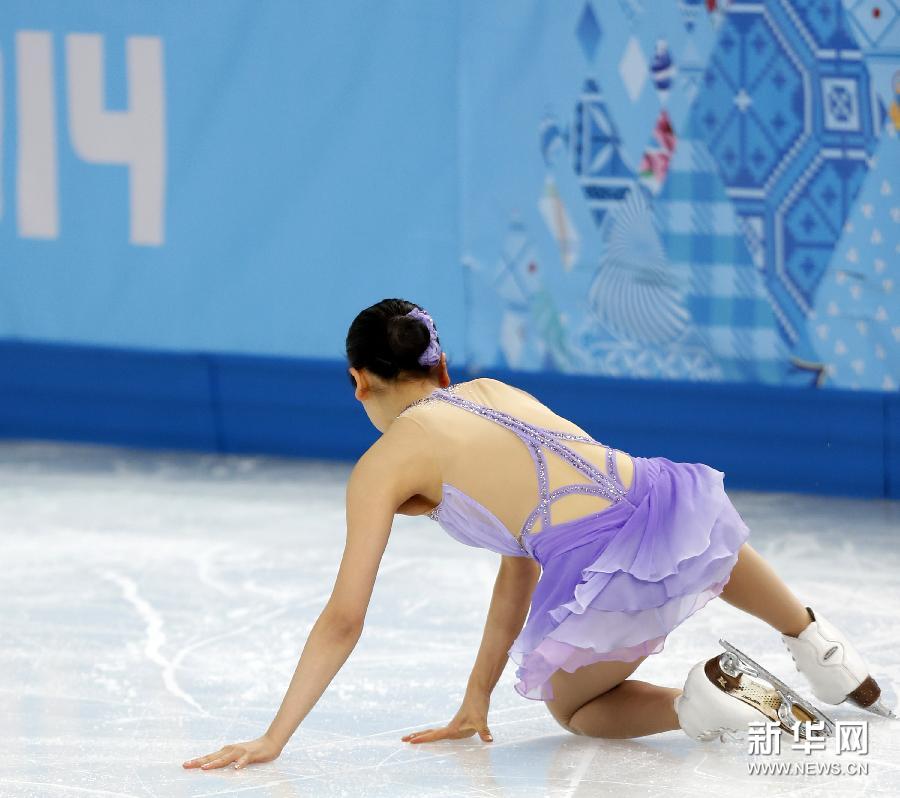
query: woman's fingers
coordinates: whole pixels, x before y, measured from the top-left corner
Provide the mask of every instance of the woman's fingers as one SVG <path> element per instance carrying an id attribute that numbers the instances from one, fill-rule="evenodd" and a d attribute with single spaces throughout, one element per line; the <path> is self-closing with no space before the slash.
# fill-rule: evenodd
<path id="1" fill-rule="evenodd" d="M 419 732 L 411 732 L 404 737 L 399 738 L 404 742 L 407 742 L 413 738 L 413 737 L 417 737 L 421 734 L 429 734 L 427 733 L 435 730 L 433 729 L 424 729 Z"/>
<path id="2" fill-rule="evenodd" d="M 194 768 L 199 767 L 206 763 L 211 761 L 224 753 L 224 748 L 207 755 L 189 760 L 183 763 L 183 766 L 187 768 Z"/>
<path id="3" fill-rule="evenodd" d="M 461 730 L 456 726 L 449 726 L 438 729 L 431 729 L 426 731 L 415 733 L 407 737 L 408 741 L 415 744 L 425 742 L 431 742 L 444 739 L 457 739 L 470 736 L 476 733 L 474 729 Z"/>
<path id="4" fill-rule="evenodd" d="M 280 751 L 269 738 L 264 736 L 259 739 L 228 745 L 211 754 L 182 763 L 187 768 L 199 767 L 205 770 L 220 768 L 233 762 L 235 768 L 242 768 L 251 763 L 268 762 L 280 756 Z"/>
<path id="5" fill-rule="evenodd" d="M 223 766 L 227 764 L 226 757 L 221 757 L 205 764 L 201 765 L 201 769 L 215 769 Z"/>
<path id="6" fill-rule="evenodd" d="M 224 755 L 202 765 L 200 769 L 213 769 L 225 766 L 239 757 L 239 752 L 229 752 Z"/>
<path id="7" fill-rule="evenodd" d="M 402 738 L 403 741 L 408 741 L 414 743 L 432 741 L 439 738 L 435 736 L 440 733 L 443 729 L 428 729 L 412 733 Z"/>
<path id="8" fill-rule="evenodd" d="M 410 740 L 418 735 L 433 731 L 433 729 L 427 729 L 425 730 L 411 733 L 402 737 L 402 741 L 406 741 Z"/>
<path id="9" fill-rule="evenodd" d="M 486 725 L 479 728 L 472 725 L 467 725 L 462 729 L 458 726 L 451 725 L 438 729 L 428 729 L 411 733 L 404 736 L 400 740 L 416 744 L 444 739 L 458 739 L 471 736 L 478 732 L 481 739 L 487 742 L 492 742 L 493 738 L 489 729 Z"/>
<path id="10" fill-rule="evenodd" d="M 444 738 L 447 736 L 446 729 L 433 729 L 414 735 L 410 742 L 414 744 L 439 740 Z"/>
<path id="11" fill-rule="evenodd" d="M 233 745 L 228 745 L 211 754 L 194 761 L 198 763 L 202 769 L 213 769 L 221 767 L 227 764 L 240 756 L 245 750 Z"/>

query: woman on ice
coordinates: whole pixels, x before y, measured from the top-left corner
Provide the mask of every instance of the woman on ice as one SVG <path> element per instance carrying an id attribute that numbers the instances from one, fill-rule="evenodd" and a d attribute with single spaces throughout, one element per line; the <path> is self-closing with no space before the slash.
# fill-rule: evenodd
<path id="1" fill-rule="evenodd" d="M 517 664 L 515 689 L 526 698 L 543 701 L 560 726 L 575 734 L 606 738 L 633 738 L 681 728 L 697 741 L 743 737 L 750 721 L 773 720 L 788 734 L 812 720 L 833 734 L 831 719 L 754 661 L 721 640 L 724 650 L 692 666 L 682 689 L 629 678 L 645 658 L 662 651 L 667 634 L 717 596 L 770 625 L 780 636 L 817 699 L 830 705 L 848 701 L 878 714 L 891 715 L 861 655 L 838 629 L 800 601 L 747 541 L 750 531 L 724 491 L 724 473 L 704 464 L 634 456 L 598 441 L 524 391 L 489 377 L 452 384 L 433 320 L 423 308 L 402 299 L 386 299 L 360 312 L 349 328 L 346 343 L 350 379 L 368 417 L 382 435 L 357 462 L 347 483 L 347 541 L 331 596 L 311 632 L 281 706 L 265 735 L 183 763 L 185 767 L 213 768 L 274 760 L 356 646 L 395 514 L 427 515 L 458 541 L 500 553 L 500 564 L 481 645 L 459 711 L 445 727 L 409 733 L 401 740 L 417 743 L 476 735 L 490 742 L 489 698 L 509 657 Z"/>

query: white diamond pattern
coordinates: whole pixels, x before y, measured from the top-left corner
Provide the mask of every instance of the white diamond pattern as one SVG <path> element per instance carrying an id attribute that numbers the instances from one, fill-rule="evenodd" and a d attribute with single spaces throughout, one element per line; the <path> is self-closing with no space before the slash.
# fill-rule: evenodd
<path id="1" fill-rule="evenodd" d="M 629 39 L 622 57 L 619 63 L 619 72 L 628 95 L 632 102 L 636 101 L 642 92 L 648 76 L 648 64 L 637 38 L 633 34 Z"/>

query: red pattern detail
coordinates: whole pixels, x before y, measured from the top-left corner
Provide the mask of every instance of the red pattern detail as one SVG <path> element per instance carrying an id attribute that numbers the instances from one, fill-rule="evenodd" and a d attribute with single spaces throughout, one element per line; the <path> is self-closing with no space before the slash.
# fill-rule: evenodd
<path id="1" fill-rule="evenodd" d="M 669 167 L 669 163 L 676 146 L 676 137 L 666 110 L 662 109 L 657 119 L 653 134 L 659 146 L 647 148 L 643 155 L 639 167 L 639 173 L 645 177 L 652 176 L 660 186 L 665 179 Z"/>

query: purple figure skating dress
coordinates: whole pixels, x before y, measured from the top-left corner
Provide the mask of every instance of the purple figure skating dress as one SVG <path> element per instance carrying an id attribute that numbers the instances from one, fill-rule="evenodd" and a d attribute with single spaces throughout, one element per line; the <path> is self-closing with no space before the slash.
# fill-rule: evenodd
<path id="1" fill-rule="evenodd" d="M 442 501 L 428 515 L 456 540 L 505 555 L 531 557 L 540 563 L 542 572 L 534 592 L 527 621 L 508 653 L 517 666 L 515 690 L 528 699 L 553 700 L 550 676 L 559 668 L 572 673 L 581 666 L 605 660 L 629 661 L 662 651 L 667 634 L 722 591 L 750 531 L 724 491 L 724 473 L 705 464 L 674 462 L 666 458 L 631 456 L 586 436 L 547 428 L 462 396 L 457 388 L 487 380 L 483 378 L 437 390 L 402 411 L 405 417 L 413 407 L 440 402 L 479 415 L 514 433 L 530 452 L 537 474 L 539 500 L 515 537 L 493 511 L 445 480 Z M 550 523 L 551 504 L 573 493 L 597 495 L 613 502 L 604 509 L 559 523 Z M 588 480 L 550 489 L 547 452 L 566 461 Z M 448 451 L 454 448 L 448 441 L 456 441 L 448 415 L 432 423 L 419 414 L 419 424 L 447 437 L 436 445 Z M 571 447 L 575 441 L 606 448 L 603 471 Z M 619 455 L 631 460 L 633 477 L 625 488 L 616 465 Z M 494 391 L 511 387 L 489 379 Z M 447 466 L 444 475 L 460 460 L 458 452 Z M 538 534 L 532 530 L 539 518 L 542 524 Z"/>

